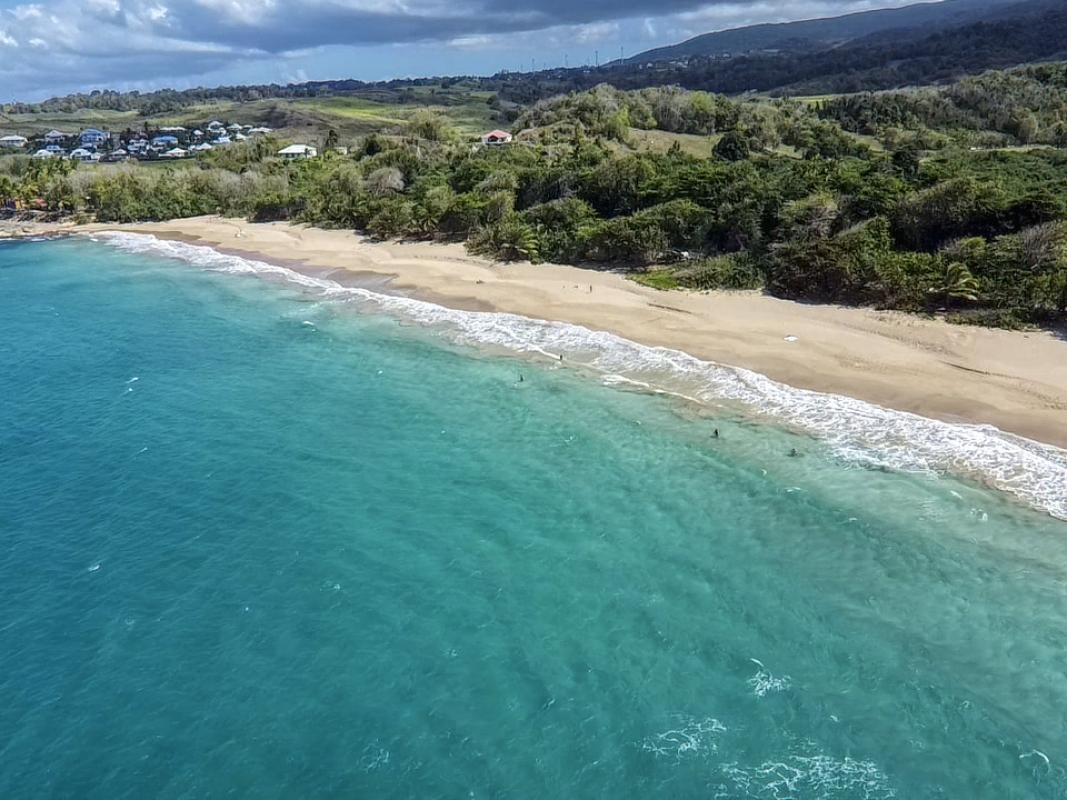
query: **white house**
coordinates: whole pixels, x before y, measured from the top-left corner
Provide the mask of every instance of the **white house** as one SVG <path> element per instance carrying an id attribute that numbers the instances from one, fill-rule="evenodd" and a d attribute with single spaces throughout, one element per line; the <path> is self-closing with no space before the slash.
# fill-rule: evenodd
<path id="1" fill-rule="evenodd" d="M 223 130 L 225 125 L 221 122 L 216 120 L 212 120 L 207 126 L 208 130 L 213 132 Z"/>
<path id="2" fill-rule="evenodd" d="M 210 151 L 214 149 L 212 145 L 208 143 L 204 142 L 199 144 L 193 145 L 189 150 L 196 152 L 205 152 Z"/>
<path id="3" fill-rule="evenodd" d="M 80 134 L 79 138 L 80 142 L 83 147 L 96 146 L 103 144 L 110 138 L 110 134 L 106 132 L 96 129 L 86 129 Z"/>
<path id="4" fill-rule="evenodd" d="M 38 149 L 30 158 L 42 160 L 59 157 L 59 153 L 45 149 Z"/>
<path id="5" fill-rule="evenodd" d="M 100 156 L 99 154 L 83 148 L 77 148 L 68 155 L 71 160 L 82 162 L 90 162 L 99 160 Z"/>
<path id="6" fill-rule="evenodd" d="M 482 138 L 482 144 L 490 146 L 504 145 L 511 143 L 513 139 L 512 133 L 498 129 L 484 134 Z"/>
<path id="7" fill-rule="evenodd" d="M 287 160 L 307 159 L 317 157 L 317 152 L 316 148 L 308 145 L 300 144 L 293 144 L 279 151 L 277 155 Z"/>
<path id="8" fill-rule="evenodd" d="M 9 136 L 0 137 L 0 148 L 20 149 L 26 146 L 28 140 L 24 137 L 16 135 L 7 135 Z"/>
<path id="9" fill-rule="evenodd" d="M 217 146 L 223 146 L 231 144 L 231 139 L 226 135 L 219 135 L 212 143 Z"/>
<path id="10" fill-rule="evenodd" d="M 166 126 L 159 129 L 161 133 L 169 134 L 180 133 L 184 133 L 186 130 L 186 128 L 181 126 Z"/>
<path id="11" fill-rule="evenodd" d="M 187 157 L 188 151 L 176 147 L 162 154 L 160 158 L 179 159 Z"/>
<path id="12" fill-rule="evenodd" d="M 263 135 L 271 133 L 273 129 L 263 126 L 251 128 L 248 132 L 251 135 Z"/>
<path id="13" fill-rule="evenodd" d="M 69 134 L 53 129 L 44 135 L 43 139 L 46 144 L 61 144 L 71 137 Z"/>

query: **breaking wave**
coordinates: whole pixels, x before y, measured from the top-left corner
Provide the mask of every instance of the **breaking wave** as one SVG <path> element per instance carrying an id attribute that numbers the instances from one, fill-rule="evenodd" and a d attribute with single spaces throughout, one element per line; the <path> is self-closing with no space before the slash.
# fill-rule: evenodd
<path id="1" fill-rule="evenodd" d="M 758 666 L 757 672 L 746 682 L 752 689 L 755 696 L 760 698 L 764 697 L 769 693 L 776 693 L 788 689 L 791 685 L 791 679 L 789 675 L 777 676 L 770 673 L 759 659 L 750 658 L 751 662 Z"/>
<path id="2" fill-rule="evenodd" d="M 801 797 L 816 800 L 890 800 L 897 796 L 886 777 L 873 762 L 847 758 L 840 759 L 818 754 L 814 755 L 792 755 L 777 761 L 767 761 L 757 766 L 723 765 L 720 770 L 730 783 L 721 787 L 715 798 L 770 798 L 776 800 L 796 800 Z"/>
<path id="3" fill-rule="evenodd" d="M 643 345 L 613 334 L 566 323 L 535 319 L 507 313 L 456 310 L 419 300 L 351 287 L 272 264 L 222 253 L 209 247 L 159 239 L 151 235 L 115 232 L 99 235 L 101 240 L 121 250 L 179 259 L 211 271 L 258 275 L 295 284 L 337 301 L 359 302 L 418 323 L 444 328 L 460 343 L 492 346 L 513 352 L 538 354 L 591 368 L 614 382 L 645 386 L 706 403 L 727 401 L 827 442 L 839 456 L 854 462 L 904 471 L 944 473 L 980 480 L 1058 518 L 1067 519 L 1067 451 L 1000 431 L 992 426 L 948 423 L 889 409 L 849 397 L 794 388 L 749 370 L 705 361 L 678 350 Z"/>
<path id="4" fill-rule="evenodd" d="M 728 730 L 719 720 L 711 717 L 699 718 L 684 714 L 673 714 L 670 721 L 672 726 L 666 730 L 645 738 L 640 744 L 641 749 L 658 757 L 672 759 L 677 762 L 684 758 L 697 757 L 706 757 L 718 750 L 718 737 Z"/>

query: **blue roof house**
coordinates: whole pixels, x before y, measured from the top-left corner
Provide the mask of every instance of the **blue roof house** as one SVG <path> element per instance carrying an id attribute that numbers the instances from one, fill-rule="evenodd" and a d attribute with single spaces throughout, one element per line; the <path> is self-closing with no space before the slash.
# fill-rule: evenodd
<path id="1" fill-rule="evenodd" d="M 80 142 L 83 146 L 89 145 L 93 146 L 97 146 L 104 143 L 110 138 L 110 134 L 100 130 L 94 129 L 86 129 L 81 133 L 79 138 Z"/>
<path id="2" fill-rule="evenodd" d="M 154 137 L 151 141 L 152 145 L 156 147 L 172 147 L 177 145 L 180 141 L 174 135 L 161 135 Z"/>

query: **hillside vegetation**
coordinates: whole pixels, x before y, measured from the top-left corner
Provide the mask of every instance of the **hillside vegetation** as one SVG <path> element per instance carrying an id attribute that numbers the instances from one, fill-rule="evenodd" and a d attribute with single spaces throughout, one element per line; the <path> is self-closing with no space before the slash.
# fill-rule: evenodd
<path id="1" fill-rule="evenodd" d="M 76 167 L 65 161 L 0 160 L 0 196 L 41 201 L 51 212 L 123 221 L 221 213 L 261 220 L 287 219 L 364 231 L 374 236 L 462 240 L 473 251 L 499 260 L 545 260 L 627 270 L 659 287 L 761 289 L 783 297 L 920 311 L 946 310 L 956 319 L 1010 326 L 1056 320 L 1067 306 L 1067 150 L 1024 147 L 1025 142 L 1057 142 L 1065 116 L 1064 66 L 1053 65 L 1007 74 L 993 74 L 943 89 L 803 101 L 731 98 L 669 87 L 626 92 L 605 86 L 536 103 L 519 112 L 514 144 L 495 147 L 478 146 L 443 114 L 426 108 L 369 122 L 386 130 L 357 137 L 348 154 L 332 152 L 308 161 L 284 162 L 274 156 L 282 142 L 263 138 L 217 149 L 191 165 L 148 168 L 132 165 Z M 333 102 L 332 113 L 376 118 L 379 109 Z M 702 151 L 691 146 L 702 137 L 709 145 Z"/>
<path id="2" fill-rule="evenodd" d="M 898 41 L 910 38 L 920 38 L 937 30 L 974 23 L 1002 12 L 1008 7 L 1020 5 L 1020 0 L 943 0 L 939 2 L 921 2 L 906 6 L 853 13 L 835 17 L 801 20 L 792 22 L 761 24 L 703 34 L 677 44 L 646 51 L 626 59 L 626 63 L 641 64 L 651 62 L 719 56 L 725 53 L 738 54 L 769 50 L 808 51 L 829 48 L 880 34 L 890 35 Z"/>
<path id="3" fill-rule="evenodd" d="M 75 131 L 88 127 L 103 127 L 114 131 L 151 129 L 169 125 L 197 126 L 215 118 L 268 126 L 289 137 L 324 136 L 331 128 L 343 137 L 359 136 L 390 128 L 400 129 L 420 110 L 432 109 L 461 131 L 476 132 L 505 122 L 497 107 L 488 105 L 493 95 L 471 82 L 444 81 L 406 85 L 401 88 L 356 83 L 360 88 L 338 92 L 326 89 L 316 90 L 309 84 L 298 86 L 229 87 L 144 93 L 96 92 L 53 99 L 39 103 L 14 103 L 0 106 L 0 132 L 28 136 L 53 130 Z"/>

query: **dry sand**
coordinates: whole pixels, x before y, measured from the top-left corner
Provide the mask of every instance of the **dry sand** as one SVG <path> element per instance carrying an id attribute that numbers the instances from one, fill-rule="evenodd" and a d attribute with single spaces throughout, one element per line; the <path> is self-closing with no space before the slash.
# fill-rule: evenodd
<path id="1" fill-rule="evenodd" d="M 752 293 L 711 293 L 665 292 L 643 287 L 617 274 L 556 265 L 496 264 L 469 256 L 462 246 L 421 243 L 376 243 L 349 232 L 206 217 L 161 223 L 116 226 L 88 225 L 78 230 L 125 230 L 209 245 L 219 249 L 297 268 L 350 270 L 364 277 L 381 276 L 393 290 L 456 308 L 501 311 L 576 324 L 613 333 L 646 344 L 677 348 L 703 359 L 747 368 L 796 387 L 851 396 L 880 405 L 952 422 L 985 423 L 1030 438 L 1067 448 L 1067 338 L 1044 332 L 1019 333 L 953 325 L 900 313 L 795 303 Z"/>

